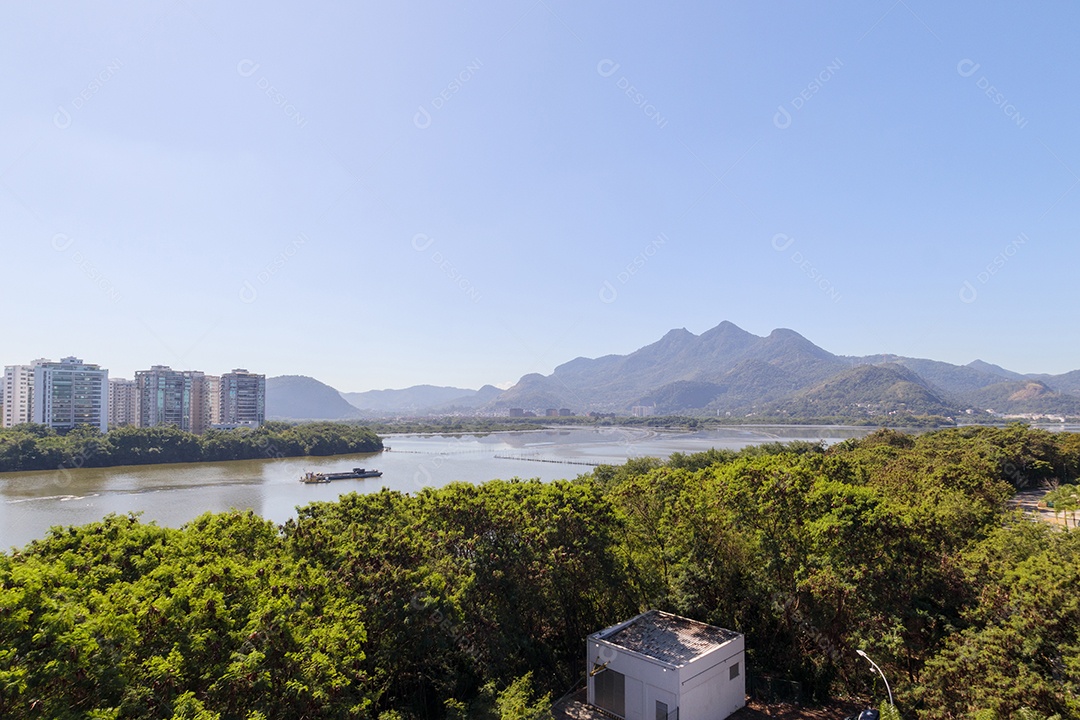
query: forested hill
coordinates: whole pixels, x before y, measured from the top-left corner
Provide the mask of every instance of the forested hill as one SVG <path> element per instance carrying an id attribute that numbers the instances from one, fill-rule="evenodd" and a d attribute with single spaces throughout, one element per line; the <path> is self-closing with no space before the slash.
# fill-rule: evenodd
<path id="1" fill-rule="evenodd" d="M 1080 436 L 1013 427 L 955 429 L 911 437 L 885 430 L 828 448 L 805 443 L 637 460 L 570 481 L 458 484 L 409 495 L 388 491 L 309 505 L 282 528 L 248 513 L 206 514 L 180 529 L 167 529 L 122 516 L 78 528 L 54 528 L 46 538 L 0 558 L 0 718 L 346 718 L 531 718 L 584 677 L 585 635 L 652 607 L 745 632 L 750 673 L 800 683 L 806 703 L 837 696 L 881 697 L 877 677 L 854 651 L 862 647 L 882 666 L 904 718 L 1076 718 L 1080 712 L 1080 532 L 1056 530 L 1009 513 L 1006 502 L 1016 488 L 1080 475 Z"/>

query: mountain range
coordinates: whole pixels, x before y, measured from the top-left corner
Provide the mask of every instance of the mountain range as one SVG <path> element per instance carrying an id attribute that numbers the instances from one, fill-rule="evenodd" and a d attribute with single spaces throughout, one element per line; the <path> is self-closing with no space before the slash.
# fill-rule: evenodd
<path id="1" fill-rule="evenodd" d="M 961 415 L 985 416 L 989 413 L 1080 416 L 1080 370 L 1058 375 L 1017 373 L 978 359 L 967 365 L 893 355 L 839 356 L 824 350 L 793 330 L 778 329 L 761 338 L 725 321 L 698 336 L 684 329 L 671 330 L 657 341 L 628 354 L 574 359 L 557 367 L 550 375 L 527 374 L 505 391 L 488 384 L 479 390 L 421 385 L 405 389 L 342 393 L 309 377 L 289 376 L 267 379 L 267 416 L 294 419 L 337 419 L 458 414 L 507 414 L 512 407 L 541 413 L 550 408 L 567 408 L 577 414 L 592 412 L 627 414 L 636 406 L 648 407 L 654 414 L 713 415 L 783 419 L 860 418 L 890 415 L 953 417 Z"/>

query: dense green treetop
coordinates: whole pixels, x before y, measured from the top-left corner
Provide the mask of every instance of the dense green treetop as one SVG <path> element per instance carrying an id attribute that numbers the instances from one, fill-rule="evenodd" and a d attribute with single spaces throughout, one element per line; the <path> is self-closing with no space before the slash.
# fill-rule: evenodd
<path id="1" fill-rule="evenodd" d="M 1042 483 L 1074 484 L 1080 447 L 1077 436 L 1014 427 L 962 428 L 913 437 L 887 430 L 830 447 L 804 442 L 631 461 L 566 482 L 494 481 L 480 485 L 457 484 L 412 495 L 389 491 L 309 504 L 281 528 L 248 513 L 207 514 L 176 530 L 117 516 L 77 528 L 54 528 L 47 537 L 0 558 L 0 716 L 7 718 L 454 718 L 540 718 L 548 702 L 584 681 L 583 644 L 586 635 L 648 608 L 662 609 L 745 632 L 750 673 L 798 681 L 807 702 L 846 695 L 877 703 L 885 696 L 878 677 L 854 651 L 864 648 L 889 678 L 902 716 L 934 719 L 1080 717 L 1080 533 L 1037 523 L 1008 509 L 1014 490 Z M 271 432 L 301 439 L 305 430 L 270 427 Z"/>
<path id="2" fill-rule="evenodd" d="M 327 455 L 377 451 L 382 448 L 382 441 L 368 428 L 349 424 L 324 422 L 293 425 L 281 422 L 268 422 L 256 429 L 210 430 L 201 435 L 185 432 L 173 426 L 143 428 L 121 427 L 103 434 L 90 426 L 80 426 L 62 435 L 45 426 L 26 424 L 0 430 L 0 472 L 150 464 Z"/>

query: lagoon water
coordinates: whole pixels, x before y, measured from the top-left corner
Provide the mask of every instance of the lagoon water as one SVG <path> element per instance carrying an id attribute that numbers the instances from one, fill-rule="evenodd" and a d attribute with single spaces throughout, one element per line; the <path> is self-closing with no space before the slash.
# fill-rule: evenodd
<path id="1" fill-rule="evenodd" d="M 800 440 L 834 442 L 871 433 L 871 427 L 817 426 L 742 426 L 691 433 L 635 428 L 567 428 L 457 436 L 427 435 L 389 435 L 383 442 L 392 449 L 380 453 L 313 458 L 297 458 L 10 473 L 0 474 L 0 551 L 44 537 L 51 526 L 77 525 L 97 521 L 109 514 L 142 513 L 142 519 L 175 528 L 205 512 L 247 508 L 279 524 L 296 515 L 296 508 L 312 501 L 328 501 L 350 492 L 375 492 L 384 487 L 409 493 L 458 481 L 479 482 L 496 478 L 539 478 L 546 481 L 577 477 L 601 463 L 620 464 L 630 458 L 650 456 L 665 458 L 674 452 L 692 453 L 714 448 L 736 449 L 766 442 Z M 359 466 L 380 469 L 382 478 L 338 481 L 327 484 L 305 485 L 297 481 L 305 471 L 340 471 Z"/>

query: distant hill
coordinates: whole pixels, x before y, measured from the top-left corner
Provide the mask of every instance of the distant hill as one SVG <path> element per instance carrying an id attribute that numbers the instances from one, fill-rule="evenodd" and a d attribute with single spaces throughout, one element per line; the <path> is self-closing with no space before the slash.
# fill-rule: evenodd
<path id="1" fill-rule="evenodd" d="M 860 365 L 845 371 L 811 388 L 797 393 L 790 398 L 774 404 L 768 409 L 767 414 L 786 415 L 797 417 L 869 417 L 885 415 L 917 415 L 948 416 L 955 413 L 955 408 L 928 387 L 923 379 L 902 365 L 892 363 L 880 365 Z"/>
<path id="2" fill-rule="evenodd" d="M 727 321 L 698 336 L 682 328 L 670 331 L 657 341 L 627 355 L 608 355 L 594 359 L 578 358 L 557 367 L 551 375 L 528 374 L 484 408 L 500 412 L 513 407 L 536 411 L 553 407 L 568 407 L 579 413 L 594 411 L 625 413 L 635 406 L 652 406 L 657 414 L 720 414 L 746 416 L 780 413 L 797 419 L 886 416 L 896 414 L 955 416 L 992 409 L 1001 414 L 1080 414 L 1080 371 L 1056 376 L 1026 376 L 980 360 L 961 366 L 935 360 L 889 355 L 850 357 L 833 355 L 791 329 L 778 329 L 761 338 Z M 1042 383 L 1043 390 L 1032 389 L 1029 383 Z"/>
<path id="3" fill-rule="evenodd" d="M 633 405 L 659 403 L 678 413 L 702 402 L 738 407 L 819 382 L 848 366 L 843 360 L 820 348 L 792 330 L 778 329 L 766 337 L 755 336 L 727 321 L 699 336 L 684 329 L 672 330 L 659 340 L 625 356 L 610 355 L 595 359 L 578 358 L 556 368 L 550 377 L 531 373 L 502 394 L 490 407 L 494 409 L 566 407 L 579 411 L 628 411 Z M 758 390 L 747 392 L 747 383 Z"/>
<path id="4" fill-rule="evenodd" d="M 1001 377 L 1011 380 L 1022 380 L 1026 378 L 1023 375 L 1006 369 L 994 364 L 988 363 L 978 359 L 965 366 L 973 369 Z"/>
<path id="5" fill-rule="evenodd" d="M 799 420 L 903 416 L 980 417 L 989 409 L 999 414 L 1062 415 L 1080 417 L 1080 370 L 1058 375 L 1022 375 L 980 359 L 962 366 L 930 359 L 888 355 L 854 357 L 834 355 L 791 329 L 777 329 L 762 338 L 725 321 L 698 336 L 682 327 L 629 354 L 574 359 L 556 367 L 550 375 L 529 373 L 505 391 L 488 384 L 478 390 L 420 384 L 406 389 L 341 393 L 310 378 L 291 376 L 268 379 L 268 416 L 295 419 L 338 419 L 506 412 L 513 407 L 540 413 L 549 408 L 568 408 L 579 415 L 591 412 L 629 413 L 634 406 L 652 406 L 657 414 L 725 415 L 733 417 L 778 416 Z"/>
<path id="6" fill-rule="evenodd" d="M 907 368 L 915 373 L 932 388 L 941 393 L 955 395 L 970 392 L 1002 381 L 1004 376 L 975 365 L 959 366 L 944 362 L 926 359 L 905 357 L 894 355 L 880 355 L 852 359 L 861 364 L 880 364 L 891 363 Z M 997 368 L 988 364 L 982 363 L 987 368 Z"/>
<path id="7" fill-rule="evenodd" d="M 702 409 L 710 414 L 720 412 L 743 412 L 758 409 L 765 404 L 788 395 L 806 385 L 805 381 L 789 371 L 760 359 L 744 360 L 713 382 L 691 381 L 678 381 L 670 383 L 639 399 L 634 405 L 655 406 L 657 414 L 683 413 Z"/>
<path id="8" fill-rule="evenodd" d="M 1070 372 L 1059 375 L 1033 375 L 1023 376 L 1017 379 L 1028 379 L 1042 382 L 1055 391 L 1077 395 L 1080 395 L 1080 370 L 1075 370 Z"/>
<path id="9" fill-rule="evenodd" d="M 266 378 L 266 414 L 269 419 L 308 420 L 345 420 L 359 418 L 361 413 L 344 400 L 337 390 L 313 378 L 305 376 L 290 375 Z"/>
<path id="10" fill-rule="evenodd" d="M 433 413 L 467 412 L 473 411 L 495 400 L 505 391 L 487 383 L 477 391 L 469 391 L 468 395 L 461 396 L 436 406 L 429 407 L 426 412 Z"/>
<path id="11" fill-rule="evenodd" d="M 1055 414 L 1071 416 L 1080 416 L 1080 397 L 1055 391 L 1045 383 L 1033 380 L 1004 381 L 984 388 L 967 395 L 963 398 L 968 404 L 984 409 L 992 409 L 998 413 L 1019 414 L 1023 413 L 1040 414 Z"/>
<path id="12" fill-rule="evenodd" d="M 343 399 L 366 415 L 394 414 L 417 415 L 433 412 L 438 408 L 448 408 L 457 407 L 473 409 L 494 399 L 502 391 L 488 384 L 479 391 L 445 386 L 418 385 L 403 389 L 390 389 L 341 393 Z"/>

